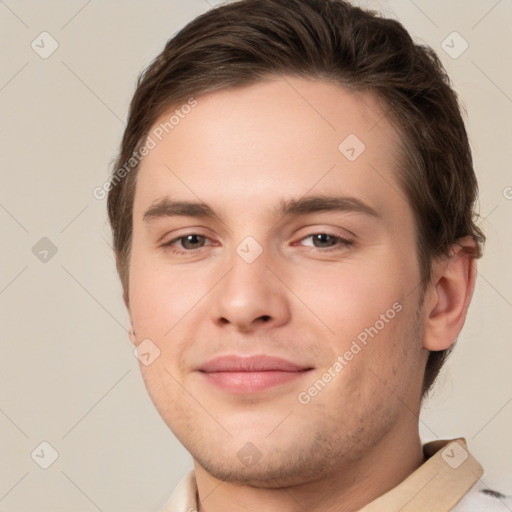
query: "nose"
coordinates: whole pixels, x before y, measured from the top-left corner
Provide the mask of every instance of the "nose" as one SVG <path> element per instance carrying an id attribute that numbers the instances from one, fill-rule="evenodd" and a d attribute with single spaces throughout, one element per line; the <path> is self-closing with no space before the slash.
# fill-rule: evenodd
<path id="1" fill-rule="evenodd" d="M 225 275 L 214 289 L 211 297 L 213 301 L 211 312 L 213 321 L 219 326 L 225 326 L 230 325 L 239 332 L 250 332 L 254 330 L 263 328 L 268 329 L 280 326 L 289 321 L 291 312 L 288 290 L 276 276 L 276 265 L 271 264 L 264 251 L 255 261 L 248 263 L 236 253 L 232 257 L 230 263 L 231 270 Z"/>

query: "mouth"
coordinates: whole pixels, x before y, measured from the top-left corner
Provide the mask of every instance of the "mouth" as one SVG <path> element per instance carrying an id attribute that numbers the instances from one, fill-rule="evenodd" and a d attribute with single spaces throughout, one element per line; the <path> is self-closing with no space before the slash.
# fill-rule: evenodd
<path id="1" fill-rule="evenodd" d="M 281 385 L 289 383 L 301 378 L 312 370 L 312 367 L 298 364 L 284 359 L 263 355 L 244 357 L 233 355 L 216 357 L 204 364 L 199 370 L 200 374 L 211 384 L 225 391 L 236 394 L 257 393 Z"/>

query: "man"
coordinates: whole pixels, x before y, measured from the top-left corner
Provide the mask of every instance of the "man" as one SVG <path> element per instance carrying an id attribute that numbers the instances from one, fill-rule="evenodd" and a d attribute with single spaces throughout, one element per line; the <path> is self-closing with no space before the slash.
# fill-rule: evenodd
<path id="1" fill-rule="evenodd" d="M 421 444 L 417 427 L 420 407 L 463 326 L 473 290 L 484 237 L 473 221 L 477 187 L 466 131 L 455 96 L 439 60 L 431 49 L 416 45 L 399 22 L 379 17 L 338 0 L 244 0 L 209 10 L 178 33 L 142 75 L 131 103 L 129 118 L 112 177 L 108 205 L 117 263 L 146 387 L 160 415 L 194 459 L 194 471 L 186 475 L 163 510 L 170 511 L 399 511 L 509 510 L 505 496 L 485 489 L 479 479 L 484 470 L 468 451 L 464 438 Z"/>

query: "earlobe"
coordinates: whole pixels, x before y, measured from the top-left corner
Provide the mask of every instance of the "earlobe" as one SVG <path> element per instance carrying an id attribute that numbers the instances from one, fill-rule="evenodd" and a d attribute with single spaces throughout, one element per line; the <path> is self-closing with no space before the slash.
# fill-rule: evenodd
<path id="1" fill-rule="evenodd" d="M 123 297 L 128 313 L 130 321 L 130 327 L 128 333 L 129 333 L 129 337 L 131 341 L 134 345 L 137 345 L 136 334 L 129 305 L 128 298 L 126 294 L 127 293 L 123 293 Z"/>
<path id="2" fill-rule="evenodd" d="M 132 324 L 130 327 L 129 334 L 129 335 L 131 342 L 135 345 L 137 345 L 136 334 L 135 330 Z"/>
<path id="3" fill-rule="evenodd" d="M 476 259 L 472 255 L 476 244 L 471 237 L 466 237 L 455 243 L 449 256 L 433 264 L 433 272 L 434 278 L 426 297 L 425 304 L 425 327 L 423 347 L 431 351 L 437 351 L 446 349 L 454 343 L 464 324 L 467 312 L 473 293 L 476 275 Z"/>

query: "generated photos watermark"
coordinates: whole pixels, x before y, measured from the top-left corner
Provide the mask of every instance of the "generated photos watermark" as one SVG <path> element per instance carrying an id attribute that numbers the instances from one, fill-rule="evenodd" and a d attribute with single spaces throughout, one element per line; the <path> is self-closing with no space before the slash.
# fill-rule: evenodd
<path id="1" fill-rule="evenodd" d="M 300 392 L 297 397 L 300 404 L 305 405 L 309 404 L 313 398 L 315 398 L 354 358 L 358 354 L 367 346 L 369 341 L 374 338 L 402 311 L 403 307 L 399 302 L 395 302 L 386 312 L 380 315 L 378 320 L 372 325 L 363 329 L 351 343 L 350 347 L 345 351 L 343 355 L 338 355 L 336 359 L 330 367 L 306 390 Z"/>
<path id="2" fill-rule="evenodd" d="M 161 142 L 164 136 L 169 133 L 196 107 L 198 103 L 196 99 L 192 97 L 178 109 L 173 112 L 165 122 L 162 122 L 151 130 L 151 132 L 147 137 L 145 143 L 132 153 L 131 157 L 118 169 L 114 172 L 109 180 L 104 182 L 102 186 L 98 186 L 93 189 L 92 193 L 95 199 L 99 200 L 103 200 L 109 191 L 119 183 L 134 169 L 139 165 L 143 158 Z"/>

